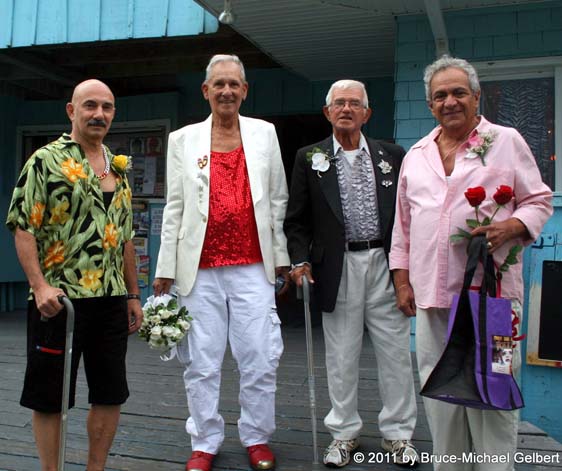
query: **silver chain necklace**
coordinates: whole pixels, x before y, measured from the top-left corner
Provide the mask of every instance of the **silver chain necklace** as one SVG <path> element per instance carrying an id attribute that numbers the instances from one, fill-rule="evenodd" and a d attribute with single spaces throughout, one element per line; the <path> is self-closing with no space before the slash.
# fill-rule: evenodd
<path id="1" fill-rule="evenodd" d="M 105 162 L 105 167 L 103 171 L 100 175 L 96 175 L 99 180 L 102 180 L 106 178 L 109 173 L 110 169 L 110 163 L 105 146 L 102 145 L 102 149 Z"/>

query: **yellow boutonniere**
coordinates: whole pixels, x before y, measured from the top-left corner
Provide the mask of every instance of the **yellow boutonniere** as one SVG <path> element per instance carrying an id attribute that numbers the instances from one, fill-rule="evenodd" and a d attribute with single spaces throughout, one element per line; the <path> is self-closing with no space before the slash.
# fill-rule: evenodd
<path id="1" fill-rule="evenodd" d="M 111 165 L 114 171 L 121 174 L 124 174 L 129 171 L 132 167 L 132 157 L 120 154 L 113 157 Z"/>

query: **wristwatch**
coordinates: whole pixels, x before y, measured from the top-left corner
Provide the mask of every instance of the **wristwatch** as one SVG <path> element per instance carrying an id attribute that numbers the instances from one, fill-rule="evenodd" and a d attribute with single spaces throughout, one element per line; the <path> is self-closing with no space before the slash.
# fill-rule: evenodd
<path id="1" fill-rule="evenodd" d="M 141 299 L 139 294 L 134 294 L 130 293 L 126 295 L 128 300 L 135 299 L 139 300 Z"/>

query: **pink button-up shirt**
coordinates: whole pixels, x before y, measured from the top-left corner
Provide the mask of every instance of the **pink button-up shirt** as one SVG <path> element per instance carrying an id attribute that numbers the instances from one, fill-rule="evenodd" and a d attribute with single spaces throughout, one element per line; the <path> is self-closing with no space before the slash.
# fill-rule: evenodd
<path id="1" fill-rule="evenodd" d="M 470 231 L 466 224 L 466 219 L 475 219 L 474 208 L 470 206 L 463 193 L 469 188 L 480 186 L 486 189 L 486 199 L 479 207 L 480 222 L 486 216 L 490 217 L 496 206 L 492 196 L 500 185 L 507 185 L 513 188 L 516 198 L 499 210 L 494 219 L 494 223 L 514 216 L 526 226 L 531 238 L 526 240 L 511 240 L 501 246 L 494 254 L 494 260 L 498 266 L 502 264 L 511 246 L 529 244 L 539 236 L 543 226 L 552 213 L 552 192 L 542 181 L 534 158 L 528 146 L 522 137 L 515 129 L 494 125 L 482 117 L 475 131 L 479 134 L 494 132 L 495 137 L 485 156 L 485 167 L 479 157 L 467 158 L 467 144 L 457 150 L 454 170 L 450 176 L 446 177 L 435 140 L 441 131 L 440 125 L 413 146 L 407 154 L 402 165 L 398 185 L 396 215 L 389 259 L 390 269 L 408 269 L 417 307 L 425 308 L 435 307 L 446 308 L 450 307 L 453 294 L 461 291 L 466 261 L 467 240 L 452 244 L 448 236 L 458 232 L 458 228 Z M 522 265 L 520 252 L 518 263 L 505 272 L 502 281 L 502 297 L 523 301 Z M 473 284 L 480 284 L 481 273 L 479 269 Z"/>

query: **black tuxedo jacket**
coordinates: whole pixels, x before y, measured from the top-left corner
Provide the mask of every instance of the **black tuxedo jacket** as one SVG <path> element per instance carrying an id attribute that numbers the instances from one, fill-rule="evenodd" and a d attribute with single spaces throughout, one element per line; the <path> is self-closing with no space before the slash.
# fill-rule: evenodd
<path id="1" fill-rule="evenodd" d="M 306 261 L 311 263 L 313 276 L 315 280 L 315 295 L 323 312 L 333 312 L 341 278 L 345 246 L 345 229 L 336 167 L 332 162 L 328 171 L 319 173 L 311 168 L 311 164 L 306 158 L 306 153 L 317 147 L 331 156 L 335 155 L 331 136 L 320 142 L 297 150 L 292 176 L 289 200 L 284 225 L 291 262 L 295 264 Z M 374 169 L 380 224 L 386 255 L 390 251 L 391 236 L 394 218 L 397 181 L 400 167 L 405 151 L 400 146 L 367 138 Z M 383 160 L 391 166 L 390 172 L 384 174 L 379 165 Z"/>

